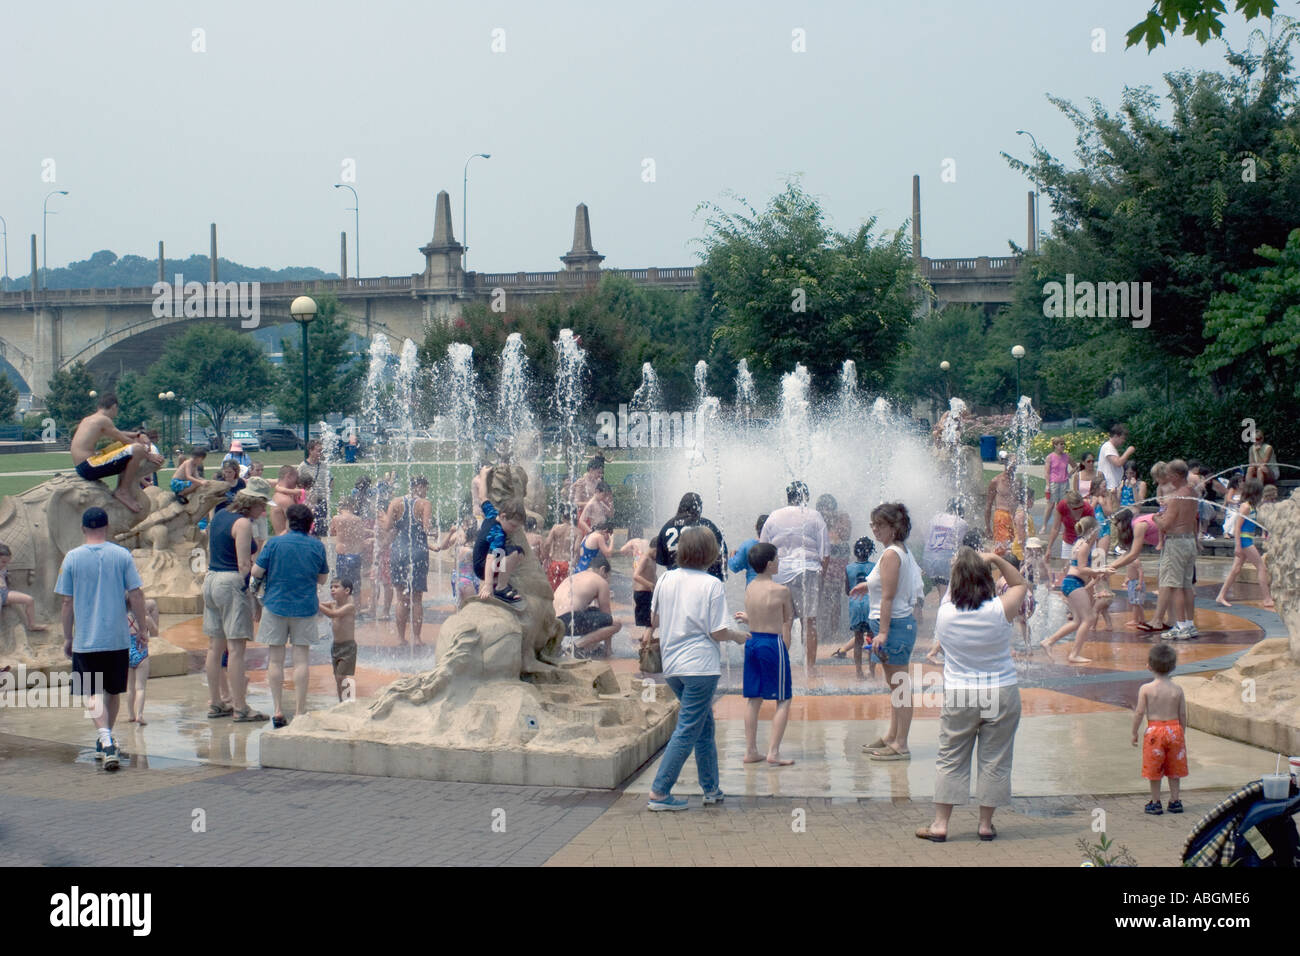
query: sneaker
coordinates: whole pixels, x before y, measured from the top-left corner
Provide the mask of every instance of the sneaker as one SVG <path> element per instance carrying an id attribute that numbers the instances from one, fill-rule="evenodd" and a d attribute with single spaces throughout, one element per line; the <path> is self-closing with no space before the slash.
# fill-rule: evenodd
<path id="1" fill-rule="evenodd" d="M 1186 629 L 1180 626 L 1176 626 L 1164 632 L 1160 635 L 1163 640 L 1169 640 L 1174 641 L 1186 639 Z"/>
<path id="2" fill-rule="evenodd" d="M 101 761 L 105 759 L 105 753 L 102 741 L 97 738 L 95 749 L 94 758 L 97 761 Z"/>
<path id="3" fill-rule="evenodd" d="M 647 810 L 654 812 L 661 811 L 682 811 L 688 809 L 688 803 L 686 799 L 669 795 L 660 799 L 650 799 L 647 804 Z"/>
<path id="4" fill-rule="evenodd" d="M 1184 639 L 1190 639 L 1197 638 L 1200 636 L 1198 631 L 1194 624 L 1187 626 L 1184 630 Z"/>
<path id="5" fill-rule="evenodd" d="M 1164 811 L 1163 811 L 1160 800 L 1155 800 L 1147 803 L 1144 809 L 1145 813 L 1152 815 L 1162 815 Z"/>
<path id="6" fill-rule="evenodd" d="M 725 794 L 720 790 L 713 793 L 705 793 L 703 797 L 703 806 L 709 806 L 723 803 L 725 799 Z"/>
<path id="7" fill-rule="evenodd" d="M 1206 533 L 1201 535 L 1201 540 L 1203 541 L 1210 542 L 1216 540 L 1214 536 L 1210 534 Z"/>
<path id="8" fill-rule="evenodd" d="M 109 746 L 103 749 L 104 770 L 110 772 L 118 770 L 120 764 L 118 748 L 115 741 L 110 741 Z"/>
<path id="9" fill-rule="evenodd" d="M 1167 809 L 1169 813 L 1182 813 L 1184 810 L 1181 800 L 1175 800 L 1169 802 Z"/>

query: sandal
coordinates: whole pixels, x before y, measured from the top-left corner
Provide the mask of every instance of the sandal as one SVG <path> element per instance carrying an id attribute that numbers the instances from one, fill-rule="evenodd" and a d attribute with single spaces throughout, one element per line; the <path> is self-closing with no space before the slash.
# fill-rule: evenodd
<path id="1" fill-rule="evenodd" d="M 246 706 L 243 710 L 235 709 L 233 712 L 233 718 L 234 722 L 258 722 L 265 721 L 269 719 L 268 715 L 255 711 L 250 707 Z"/>
<path id="2" fill-rule="evenodd" d="M 832 652 L 831 658 L 840 659 L 847 659 L 847 652 L 841 649 Z"/>
<path id="3" fill-rule="evenodd" d="M 946 842 L 946 834 L 936 834 L 932 832 L 929 826 L 916 829 L 915 835 L 919 838 L 938 843 Z"/>
<path id="4" fill-rule="evenodd" d="M 888 746 L 881 737 L 877 737 L 875 740 L 865 745 L 861 748 L 863 752 L 870 753 L 884 748 Z"/>
<path id="5" fill-rule="evenodd" d="M 513 586 L 500 590 L 493 591 L 493 597 L 508 604 L 516 604 L 520 603 L 522 599 L 520 595 Z"/>
<path id="6" fill-rule="evenodd" d="M 891 747 L 871 751 L 869 759 L 881 761 L 902 761 L 911 759 L 911 752 L 900 752 Z"/>
<path id="7" fill-rule="evenodd" d="M 231 716 L 234 712 L 234 708 L 225 706 L 211 706 L 207 714 L 207 719 L 217 719 Z"/>
<path id="8" fill-rule="evenodd" d="M 979 833 L 978 835 L 980 840 L 986 842 L 993 841 L 997 836 L 996 828 L 990 827 L 991 832 L 989 834 Z"/>

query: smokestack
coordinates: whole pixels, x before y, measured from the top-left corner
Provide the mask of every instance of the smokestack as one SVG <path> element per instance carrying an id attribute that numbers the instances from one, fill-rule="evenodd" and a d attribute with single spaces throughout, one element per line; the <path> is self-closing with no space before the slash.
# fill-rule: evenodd
<path id="1" fill-rule="evenodd" d="M 914 259 L 919 260 L 922 256 L 921 227 L 920 184 L 920 175 L 914 175 L 912 186 L 912 252 Z"/>
<path id="2" fill-rule="evenodd" d="M 31 234 L 31 248 L 30 252 L 31 264 L 30 282 L 32 295 L 34 301 L 38 288 L 38 271 L 37 248 L 37 234 Z"/>
<path id="3" fill-rule="evenodd" d="M 346 282 L 348 276 L 346 231 L 340 232 L 340 278 Z"/>
<path id="4" fill-rule="evenodd" d="M 210 281 L 214 283 L 218 281 L 218 262 L 217 239 L 217 228 L 215 223 L 210 223 Z"/>
<path id="5" fill-rule="evenodd" d="M 164 245 L 163 241 L 159 241 L 158 246 L 158 282 L 166 282 L 165 273 L 165 264 Z"/>
<path id="6" fill-rule="evenodd" d="M 1028 239 L 1027 248 L 1030 253 L 1037 252 L 1038 231 L 1036 221 L 1036 214 L 1035 192 L 1031 190 L 1028 194 Z"/>

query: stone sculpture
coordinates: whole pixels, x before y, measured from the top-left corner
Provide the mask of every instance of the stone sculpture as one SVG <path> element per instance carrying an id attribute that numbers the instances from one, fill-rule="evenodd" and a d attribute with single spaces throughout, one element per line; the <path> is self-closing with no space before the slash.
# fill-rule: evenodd
<path id="1" fill-rule="evenodd" d="M 1192 675 L 1176 678 L 1186 692 L 1189 723 L 1192 727 L 1259 746 L 1284 755 L 1300 754 L 1300 504 L 1293 498 L 1260 507 L 1259 522 L 1269 532 L 1267 556 L 1272 595 L 1289 636 L 1262 639 L 1230 668 L 1208 679 Z"/>
<path id="2" fill-rule="evenodd" d="M 446 621 L 439 632 L 434 670 L 395 681 L 368 703 L 349 702 L 295 719 L 289 727 L 261 738 L 261 761 L 264 766 L 490 783 L 615 787 L 653 755 L 671 733 L 677 706 L 662 684 L 633 684 L 629 674 L 619 678 L 607 663 L 563 661 L 554 656 L 564 632 L 553 612 L 553 593 L 521 529 L 510 536 L 526 553 L 511 582 L 524 600 L 517 606 L 473 600 Z M 527 475 L 519 465 L 499 465 L 488 475 L 488 499 L 496 503 L 526 495 Z"/>

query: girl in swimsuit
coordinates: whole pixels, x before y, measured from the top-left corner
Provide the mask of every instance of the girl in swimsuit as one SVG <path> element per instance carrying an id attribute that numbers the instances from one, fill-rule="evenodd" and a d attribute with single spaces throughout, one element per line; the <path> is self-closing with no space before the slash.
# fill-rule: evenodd
<path id="1" fill-rule="evenodd" d="M 1226 607 L 1232 606 L 1227 599 L 1227 595 L 1246 561 L 1255 566 L 1263 597 L 1262 608 L 1273 609 L 1275 605 L 1270 591 L 1268 571 L 1258 548 L 1255 544 L 1255 536 L 1263 529 L 1251 517 L 1260 502 L 1263 492 L 1263 484 L 1258 478 L 1251 478 L 1244 481 L 1235 532 L 1234 562 L 1216 598 L 1217 603 Z"/>
<path id="2" fill-rule="evenodd" d="M 467 512 L 463 517 L 460 525 L 446 532 L 438 542 L 430 547 L 432 551 L 440 551 L 456 547 L 456 564 L 451 574 L 451 583 L 452 593 L 457 599 L 458 609 L 477 594 L 482 582 L 475 575 L 473 565 L 473 545 L 478 529 L 478 523 L 472 512 Z"/>
<path id="3" fill-rule="evenodd" d="M 1077 632 L 1074 646 L 1067 658 L 1068 663 L 1077 664 L 1091 663 L 1090 659 L 1081 656 L 1088 638 L 1095 625 L 1097 613 L 1093 596 L 1087 586 L 1089 580 L 1104 574 L 1104 570 L 1095 570 L 1088 565 L 1093 545 L 1097 538 L 1099 526 L 1094 517 L 1086 516 L 1077 521 L 1075 530 L 1078 537 L 1072 549 L 1071 558 L 1066 577 L 1062 580 L 1062 591 L 1074 617 L 1040 645 L 1046 650 L 1073 632 Z"/>

